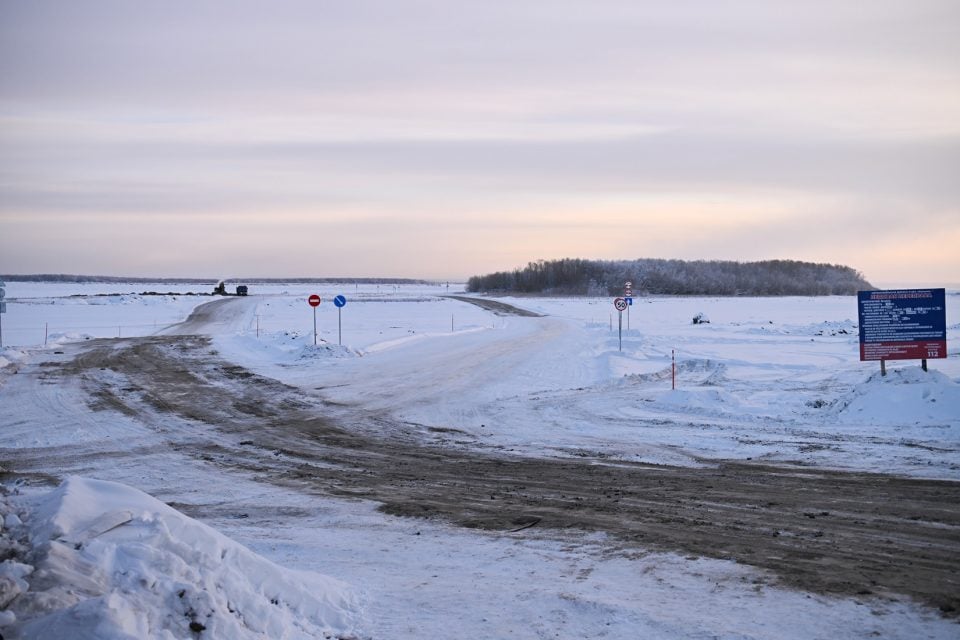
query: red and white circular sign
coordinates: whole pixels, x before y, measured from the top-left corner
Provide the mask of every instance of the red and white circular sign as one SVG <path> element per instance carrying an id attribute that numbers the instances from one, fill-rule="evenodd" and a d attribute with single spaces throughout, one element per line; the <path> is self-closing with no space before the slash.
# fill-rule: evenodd
<path id="1" fill-rule="evenodd" d="M 309 306 L 316 307 L 321 304 L 321 300 L 320 296 L 316 294 L 312 294 L 308 299 Z"/>

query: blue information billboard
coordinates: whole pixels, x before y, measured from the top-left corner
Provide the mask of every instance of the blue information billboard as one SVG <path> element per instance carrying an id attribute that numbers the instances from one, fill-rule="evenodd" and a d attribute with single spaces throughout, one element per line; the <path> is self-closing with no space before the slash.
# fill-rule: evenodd
<path id="1" fill-rule="evenodd" d="M 858 302 L 860 353 L 860 361 L 947 358 L 945 302 L 945 289 L 917 289 L 864 291 L 858 292 Z"/>

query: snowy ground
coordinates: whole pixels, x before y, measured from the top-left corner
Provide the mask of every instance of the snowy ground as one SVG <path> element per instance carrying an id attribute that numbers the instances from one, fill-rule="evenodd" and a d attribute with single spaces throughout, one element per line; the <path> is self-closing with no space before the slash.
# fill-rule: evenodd
<path id="1" fill-rule="evenodd" d="M 443 298 L 446 286 L 254 286 L 252 295 L 205 326 L 219 355 L 252 371 L 322 395 L 343 418 L 359 407 L 434 433 L 454 434 L 448 446 L 494 450 L 513 455 L 589 457 L 699 467 L 728 459 L 888 473 L 919 478 L 960 480 L 960 359 L 957 344 L 960 296 L 948 292 L 949 359 L 931 361 L 928 374 L 915 363 L 894 363 L 884 379 L 875 364 L 857 362 L 856 298 L 688 299 L 637 299 L 619 350 L 616 313 L 608 299 L 514 299 L 505 301 L 546 315 L 539 319 L 498 316 L 470 304 Z M 206 296 L 142 296 L 133 292 L 189 289 L 167 285 L 56 285 L 8 282 L 0 368 L 0 450 L 6 465 L 17 462 L 17 451 L 71 447 L 112 450 L 122 438 L 148 452 L 129 460 L 110 459 L 48 469 L 56 479 L 72 473 L 124 483 L 169 503 L 190 505 L 189 514 L 262 555 L 266 562 L 327 575 L 328 598 L 304 586 L 314 579 L 270 569 L 285 591 L 271 637 L 354 637 L 675 638 L 956 637 L 957 624 L 907 601 L 838 599 L 784 589 L 767 573 L 728 561 L 612 548 L 602 534 L 550 533 L 533 529 L 514 534 L 478 533 L 435 522 L 384 516 L 372 503 L 309 497 L 259 480 L 250 473 L 214 473 L 176 450 L 163 450 L 164 435 L 131 415 L 91 410 L 72 387 L 53 390 L 15 376 L 39 361 L 69 358 L 71 345 L 89 338 L 171 333 Z M 183 518 L 142 493 L 77 478 L 53 495 L 25 485 L 3 507 L 21 514 L 7 524 L 10 541 L 40 533 L 63 501 L 61 537 L 70 540 L 83 528 L 68 515 L 98 502 L 105 517 L 129 511 L 132 519 L 75 551 L 104 574 L 87 592 L 109 594 L 96 602 L 114 613 L 87 617 L 138 638 L 144 629 L 122 626 L 140 608 L 151 611 L 150 633 L 182 638 L 187 611 L 170 617 L 172 582 L 197 583 L 210 578 L 204 570 L 189 578 L 117 552 L 139 536 L 151 535 L 164 553 L 177 544 L 164 521 Z M 273 611 L 255 598 L 257 582 L 240 571 L 231 578 L 214 579 L 233 599 L 268 616 Z M 260 637 L 240 635 L 228 616 L 212 619 L 201 637 Z M 214 532 L 191 523 L 189 545 L 202 538 L 217 552 L 230 546 Z M 304 299 L 312 292 L 325 298 L 317 313 L 320 345 L 313 346 L 313 312 Z M 339 346 L 338 312 L 329 300 L 338 293 L 347 297 Z M 7 562 L 5 573 L 15 583 L 28 570 Z M 671 353 L 677 358 L 677 390 L 671 390 Z M 72 486 L 82 497 L 79 503 L 61 500 Z M 147 595 L 131 585 L 130 574 L 142 579 Z M 120 493 L 128 503 L 118 508 L 111 500 Z M 20 621 L 40 618 L 28 607 Z M 701 311 L 711 323 L 690 323 Z"/>

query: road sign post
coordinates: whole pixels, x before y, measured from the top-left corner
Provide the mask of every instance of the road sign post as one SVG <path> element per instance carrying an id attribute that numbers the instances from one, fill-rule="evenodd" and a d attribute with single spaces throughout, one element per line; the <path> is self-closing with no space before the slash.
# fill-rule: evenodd
<path id="1" fill-rule="evenodd" d="M 624 297 L 627 303 L 626 312 L 627 310 L 627 326 L 628 332 L 630 329 L 630 307 L 632 304 L 632 282 L 628 280 L 625 284 L 624 293 Z"/>
<path id="2" fill-rule="evenodd" d="M 341 316 L 342 308 L 346 305 L 346 300 L 345 296 L 341 295 L 337 295 L 333 301 L 335 305 L 338 309 L 338 344 L 342 345 L 342 325 Z"/>
<path id="3" fill-rule="evenodd" d="M 317 331 L 316 312 L 316 308 L 320 305 L 321 301 L 320 296 L 316 294 L 312 294 L 308 299 L 308 304 L 313 307 L 314 345 L 317 346 Z"/>
<path id="4" fill-rule="evenodd" d="M 0 348 L 4 347 L 3 346 L 2 333 L 2 314 L 6 313 L 5 290 L 5 282 L 0 281 Z"/>
<path id="5" fill-rule="evenodd" d="M 618 312 L 618 337 L 619 351 L 622 351 L 622 327 L 623 323 L 622 319 L 624 310 L 628 309 L 628 304 L 624 298 L 615 298 L 614 305 Z"/>

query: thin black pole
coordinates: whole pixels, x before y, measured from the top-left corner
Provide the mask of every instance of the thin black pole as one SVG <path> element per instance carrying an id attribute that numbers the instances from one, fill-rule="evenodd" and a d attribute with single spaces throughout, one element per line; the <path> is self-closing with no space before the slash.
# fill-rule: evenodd
<path id="1" fill-rule="evenodd" d="M 618 310 L 618 329 L 619 351 L 623 352 L 622 351 L 622 334 L 623 316 L 623 312 Z"/>

